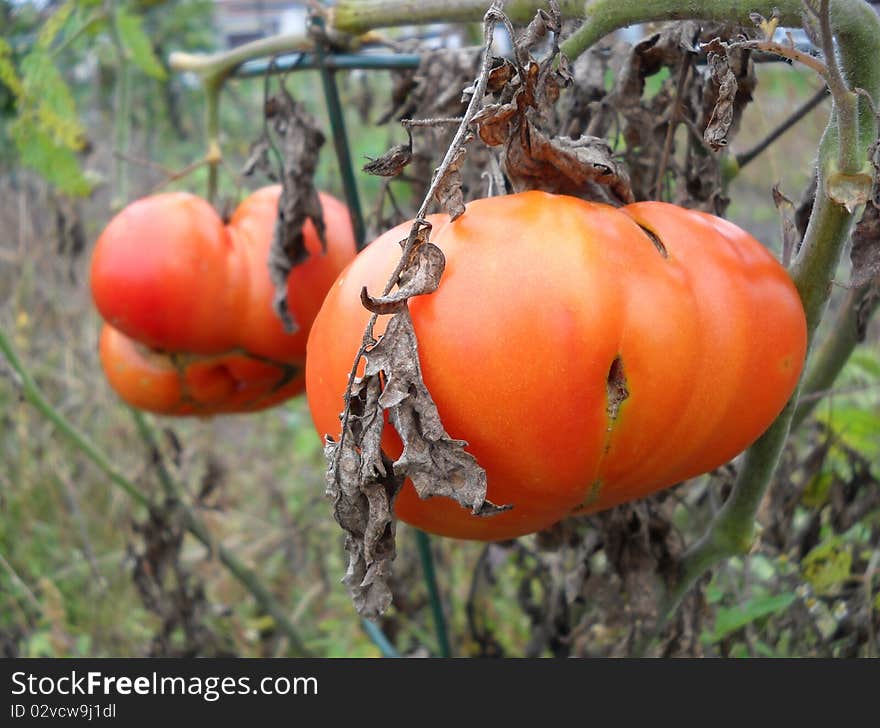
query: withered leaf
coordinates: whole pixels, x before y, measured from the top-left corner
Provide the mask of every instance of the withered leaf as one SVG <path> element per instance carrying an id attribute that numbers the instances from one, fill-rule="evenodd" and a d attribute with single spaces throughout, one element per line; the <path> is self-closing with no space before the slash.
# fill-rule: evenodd
<path id="1" fill-rule="evenodd" d="M 362 167 L 363 171 L 373 175 L 385 177 L 394 177 L 400 174 L 404 169 L 412 160 L 412 137 L 410 136 L 408 143 L 396 145 L 389 150 L 384 154 L 376 159 L 369 162 Z"/>
<path id="2" fill-rule="evenodd" d="M 797 211 L 792 200 L 783 194 L 777 184 L 772 187 L 772 194 L 775 207 L 780 214 L 781 221 L 783 246 L 782 251 L 782 266 L 788 267 L 794 254 L 800 245 L 801 237 L 796 222 Z"/>
<path id="3" fill-rule="evenodd" d="M 727 136 L 733 122 L 734 112 L 734 101 L 736 97 L 738 86 L 736 77 L 730 68 L 726 47 L 716 37 L 707 46 L 707 60 L 712 81 L 719 86 L 714 108 L 708 124 L 704 132 L 704 138 L 706 142 L 713 151 L 717 151 L 728 144 Z"/>
<path id="4" fill-rule="evenodd" d="M 277 181 L 277 175 L 270 162 L 269 156 L 270 144 L 267 136 L 263 134 L 254 142 L 251 145 L 248 157 L 241 169 L 242 176 L 250 176 L 259 171 L 272 181 Z"/>
<path id="5" fill-rule="evenodd" d="M 492 65 L 488 76 L 486 90 L 486 94 L 494 94 L 500 92 L 509 82 L 516 72 L 516 68 L 507 58 L 493 57 L 491 61 Z"/>
<path id="6" fill-rule="evenodd" d="M 515 102 L 487 104 L 473 118 L 472 123 L 477 124 L 478 134 L 483 142 L 490 146 L 500 146 L 506 141 L 510 134 L 510 122 L 519 111 Z"/>
<path id="7" fill-rule="evenodd" d="M 435 197 L 443 210 L 454 220 L 461 216 L 465 211 L 464 197 L 462 191 L 462 180 L 460 168 L 466 152 L 466 147 L 462 144 L 455 156 L 451 161 L 437 187 Z"/>
<path id="8" fill-rule="evenodd" d="M 300 103 L 295 101 L 282 84 L 280 92 L 268 100 L 266 107 L 266 117 L 275 136 L 282 163 L 281 178 L 282 190 L 269 258 L 269 273 L 275 289 L 273 305 L 287 332 L 297 329 L 287 303 L 287 284 L 290 271 L 309 256 L 303 233 L 303 227 L 307 220 L 311 220 L 322 244 L 326 250 L 325 229 L 321 204 L 313 180 L 320 148 L 325 139 L 316 122 Z"/>
<path id="9" fill-rule="evenodd" d="M 861 219 L 856 225 L 852 235 L 852 246 L 851 253 L 852 271 L 850 285 L 854 287 L 861 287 L 873 279 L 880 277 L 880 208 L 869 202 L 866 206 Z"/>
<path id="10" fill-rule="evenodd" d="M 552 192 L 582 196 L 588 189 L 592 198 L 601 197 L 601 188 L 608 190 L 612 196 L 608 201 L 626 203 L 634 200 L 626 170 L 614 157 L 608 144 L 602 139 L 585 135 L 575 140 L 564 138 L 549 139 L 528 121 L 518 137 L 511 138 L 505 149 L 505 168 L 515 190 L 530 189 L 541 189 Z"/>
<path id="11" fill-rule="evenodd" d="M 370 311 L 382 315 L 400 312 L 406 305 L 406 301 L 413 296 L 432 293 L 438 288 L 445 265 L 445 257 L 441 249 L 430 242 L 418 246 L 415 258 L 404 270 L 396 290 L 385 296 L 371 297 L 365 287 L 362 291 L 361 299 L 364 306 Z"/>
<path id="12" fill-rule="evenodd" d="M 367 354 L 365 377 L 378 376 L 381 371 L 386 379 L 379 401 L 404 444 L 403 453 L 393 465 L 395 477 L 410 477 L 420 497 L 445 496 L 453 499 L 476 515 L 489 515 L 505 510 L 508 506 L 497 506 L 486 500 L 486 473 L 465 449 L 467 443 L 450 437 L 443 426 L 435 404 L 423 381 L 418 355 L 417 340 L 408 308 L 404 308 L 392 317 L 381 340 Z"/>
<path id="13" fill-rule="evenodd" d="M 374 619 L 390 606 L 392 595 L 390 586 L 391 564 L 396 554 L 393 503 L 403 481 L 395 476 L 381 449 L 381 436 L 384 425 L 383 413 L 378 401 L 382 384 L 377 376 L 361 378 L 354 384 L 349 400 L 349 414 L 339 443 L 327 437 L 324 450 L 328 463 L 326 479 L 326 493 L 332 500 L 334 517 L 346 534 L 345 548 L 349 555 L 349 561 L 343 581 L 349 589 L 358 614 Z"/>
<path id="14" fill-rule="evenodd" d="M 560 93 L 557 78 L 543 72 L 539 64 L 530 61 L 524 70 L 525 78 L 510 101 L 485 106 L 473 119 L 482 142 L 490 146 L 503 146 L 503 166 L 514 191 L 534 189 L 623 203 L 634 201 L 627 172 L 614 157 L 608 144 L 600 138 L 584 135 L 575 140 L 565 137 L 550 138 L 542 132 L 532 116 L 540 117 L 540 107 L 552 107 Z"/>

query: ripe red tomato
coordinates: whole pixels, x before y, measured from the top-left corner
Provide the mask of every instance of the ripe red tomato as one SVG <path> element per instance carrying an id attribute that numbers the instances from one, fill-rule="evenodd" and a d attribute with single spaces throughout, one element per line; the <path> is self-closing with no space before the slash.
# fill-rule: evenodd
<path id="1" fill-rule="evenodd" d="M 437 216 L 431 240 L 444 251 L 447 263 L 438 291 L 410 300 L 424 378 L 450 436 L 463 439 L 488 475 L 488 499 L 514 508 L 492 517 L 477 517 L 445 497 L 420 500 L 408 482 L 394 506 L 400 519 L 435 534 L 482 540 L 506 539 L 539 530 L 569 515 L 592 512 L 647 495 L 723 464 L 758 438 L 780 412 L 796 386 L 805 357 L 806 327 L 801 301 L 787 273 L 758 241 L 731 223 L 709 215 L 660 202 L 636 203 L 620 209 L 540 191 L 473 201 L 462 216 L 452 224 Z M 400 256 L 398 241 L 408 233 L 409 223 L 382 235 L 345 270 L 330 291 L 314 323 L 308 346 L 305 384 L 317 431 L 337 436 L 347 378 L 369 314 L 358 300 L 362 285 L 379 292 Z M 395 432 L 386 425 L 382 445 L 395 457 L 402 450 Z"/>
<path id="2" fill-rule="evenodd" d="M 355 257 L 355 244 L 348 211 L 340 201 L 321 192 L 328 248 L 325 255 L 311 221 L 304 227 L 305 245 L 311 256 L 293 269 L 288 279 L 288 303 L 299 328 L 293 335 L 286 332 L 272 308 L 273 287 L 268 272 L 268 254 L 277 213 L 280 185 L 260 189 L 241 202 L 226 226 L 208 202 L 189 193 L 160 194 L 133 202 L 112 220 L 97 241 L 91 264 L 91 289 L 96 306 L 108 325 L 101 335 L 101 360 L 109 381 L 122 398 L 136 407 L 166 414 L 206 414 L 262 409 L 302 392 L 306 342 L 311 324 L 328 289 L 344 266 Z"/>

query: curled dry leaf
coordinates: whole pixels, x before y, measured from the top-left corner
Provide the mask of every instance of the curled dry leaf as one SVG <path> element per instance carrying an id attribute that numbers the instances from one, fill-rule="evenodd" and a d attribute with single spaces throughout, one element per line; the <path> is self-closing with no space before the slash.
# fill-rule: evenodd
<path id="1" fill-rule="evenodd" d="M 707 61 L 710 72 L 711 79 L 718 87 L 716 102 L 709 121 L 703 135 L 706 142 L 714 152 L 728 144 L 727 135 L 733 123 L 734 103 L 736 97 L 738 86 L 736 77 L 730 68 L 727 50 L 719 38 L 715 38 L 706 46 L 707 54 Z"/>
<path id="2" fill-rule="evenodd" d="M 244 176 L 251 176 L 258 171 L 263 174 L 272 182 L 278 182 L 278 177 L 276 171 L 271 165 L 269 153 L 271 147 L 268 136 L 265 132 L 256 140 L 250 146 L 248 157 L 242 167 L 240 172 Z"/>
<path id="3" fill-rule="evenodd" d="M 412 160 L 413 152 L 411 132 L 407 129 L 409 136 L 407 144 L 400 144 L 393 147 L 380 157 L 364 165 L 362 169 L 369 174 L 384 177 L 394 177 L 400 174 L 404 169 Z"/>
<path id="4" fill-rule="evenodd" d="M 306 259 L 309 254 L 305 246 L 303 227 L 307 220 L 311 220 L 322 243 L 326 248 L 325 229 L 321 205 L 313 181 L 320 148 L 326 140 L 315 121 L 300 103 L 295 101 L 282 84 L 280 92 L 267 100 L 265 114 L 275 138 L 275 144 L 281 159 L 281 176 L 282 191 L 279 203 L 279 215 L 276 221 L 269 257 L 269 272 L 275 288 L 273 304 L 286 329 L 292 332 L 297 328 L 287 303 L 287 279 L 292 268 Z"/>
<path id="5" fill-rule="evenodd" d="M 411 255 L 399 277 L 397 289 L 385 296 L 372 297 L 364 287 L 361 296 L 362 304 L 371 312 L 382 315 L 399 313 L 405 309 L 407 300 L 413 296 L 431 293 L 437 289 L 445 266 L 445 257 L 440 249 L 428 241 L 429 226 L 419 230 Z M 405 247 L 406 239 L 400 242 Z"/>
<path id="6" fill-rule="evenodd" d="M 792 200 L 782 193 L 777 184 L 772 187 L 772 193 L 774 204 L 781 217 L 783 249 L 782 250 L 782 265 L 788 267 L 794 254 L 800 246 L 801 238 L 796 221 L 797 210 Z"/>
<path id="7" fill-rule="evenodd" d="M 401 311 L 391 318 L 382 338 L 366 356 L 365 378 L 384 376 L 384 386 L 379 402 L 404 444 L 403 452 L 393 465 L 395 476 L 410 478 L 421 498 L 440 496 L 451 498 L 477 515 L 489 515 L 507 509 L 486 501 L 486 473 L 466 450 L 466 442 L 451 438 L 443 427 L 435 404 L 423 381 L 418 355 L 417 340 L 408 308 L 404 305 Z"/>
<path id="8" fill-rule="evenodd" d="M 486 473 L 465 449 L 467 442 L 451 438 L 442 426 L 438 410 L 424 383 L 418 356 L 418 344 L 407 304 L 409 297 L 430 293 L 438 288 L 446 262 L 441 249 L 429 242 L 430 224 L 422 223 L 402 244 L 405 257 L 394 291 L 374 298 L 364 289 L 361 295 L 363 305 L 376 315 L 392 314 L 383 335 L 364 355 L 366 362 L 363 376 L 355 379 L 348 395 L 340 441 L 326 440 L 325 453 L 328 463 L 326 492 L 333 500 L 334 517 L 346 533 L 345 547 L 350 557 L 345 579 L 358 613 L 372 619 L 385 611 L 391 603 L 391 564 L 395 555 L 394 499 L 405 479 L 409 477 L 421 498 L 440 496 L 452 498 L 475 514 L 490 515 L 505 509 L 486 501 Z M 386 413 L 404 445 L 400 457 L 392 463 L 380 448 Z"/>
<path id="9" fill-rule="evenodd" d="M 435 198 L 445 212 L 450 216 L 450 220 L 455 220 L 465 212 L 465 207 L 462 186 L 461 165 L 466 153 L 466 147 L 462 146 L 457 150 L 456 154 L 446 169 L 436 189 Z"/>
<path id="10" fill-rule="evenodd" d="M 326 492 L 332 501 L 334 517 L 345 532 L 345 548 L 349 555 L 349 561 L 343 581 L 349 590 L 358 613 L 369 618 L 375 618 L 390 607 L 392 596 L 390 586 L 391 564 L 395 556 L 395 521 L 393 517 L 393 501 L 404 480 L 395 476 L 388 460 L 381 450 L 381 437 L 385 422 L 380 404 L 381 386 L 379 378 L 374 376 L 357 380 L 351 389 L 343 432 L 338 443 L 328 437 L 324 449 L 329 465 L 326 478 Z"/>
<path id="11" fill-rule="evenodd" d="M 559 94 L 559 81 L 553 75 L 545 75 L 540 64 L 530 60 L 524 72 L 525 76 L 510 101 L 487 105 L 473 119 L 483 142 L 490 146 L 503 146 L 503 165 L 514 191 L 534 189 L 624 203 L 633 201 L 628 177 L 623 167 L 615 160 L 609 145 L 600 138 L 584 135 L 574 140 L 564 137 L 550 138 L 540 130 L 537 118 L 541 109 L 555 102 Z M 607 189 L 610 194 L 602 195 L 602 189 Z"/>

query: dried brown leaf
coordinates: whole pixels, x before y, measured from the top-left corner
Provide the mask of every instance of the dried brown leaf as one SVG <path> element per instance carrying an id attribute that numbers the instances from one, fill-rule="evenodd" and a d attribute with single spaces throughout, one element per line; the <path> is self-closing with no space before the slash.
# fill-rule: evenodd
<path id="1" fill-rule="evenodd" d="M 395 476 L 381 449 L 381 437 L 384 426 L 383 412 L 379 404 L 381 385 L 379 377 L 374 376 L 361 379 L 354 384 L 349 401 L 349 414 L 339 443 L 327 437 L 324 450 L 327 460 L 326 493 L 332 499 L 334 517 L 346 533 L 345 548 L 349 555 L 349 562 L 343 581 L 349 589 L 358 614 L 374 619 L 390 606 L 392 595 L 390 586 L 391 564 L 395 557 L 395 522 L 393 516 L 393 501 L 403 481 Z"/>
<path id="2" fill-rule="evenodd" d="M 727 50 L 717 37 L 707 45 L 707 61 L 712 81 L 718 86 L 717 96 L 712 114 L 703 135 L 706 142 L 713 151 L 717 151 L 723 147 L 727 146 L 728 141 L 727 137 L 733 123 L 734 111 L 734 103 L 738 88 L 736 77 L 730 68 Z"/>
<path id="3" fill-rule="evenodd" d="M 777 185 L 773 185 L 772 192 L 774 204 L 780 215 L 782 230 L 783 247 L 782 252 L 782 263 L 785 267 L 789 266 L 793 255 L 797 250 L 801 242 L 801 238 L 796 221 L 797 210 L 792 200 L 783 194 Z"/>
<path id="4" fill-rule="evenodd" d="M 362 291 L 361 299 L 364 306 L 370 311 L 381 315 L 397 313 L 406 307 L 407 300 L 412 296 L 430 294 L 438 288 L 445 265 L 445 257 L 441 249 L 431 243 L 427 242 L 417 247 L 414 259 L 404 270 L 396 290 L 385 296 L 371 297 L 365 287 Z"/>
<path id="5" fill-rule="evenodd" d="M 393 466 L 395 475 L 411 479 L 420 497 L 446 496 L 453 499 L 476 515 L 490 515 L 506 509 L 486 501 L 486 473 L 465 449 L 467 443 L 450 437 L 443 427 L 435 404 L 423 381 L 418 355 L 417 340 L 408 308 L 404 308 L 392 317 L 381 340 L 367 354 L 366 377 L 384 375 L 385 383 L 379 402 L 404 443 L 403 453 Z"/>
<path id="6" fill-rule="evenodd" d="M 614 157 L 606 141 L 597 137 L 583 136 L 574 140 L 565 137 L 549 139 L 528 121 L 518 137 L 511 139 L 505 149 L 504 163 L 507 174 L 515 190 L 540 189 L 556 193 L 599 198 L 603 188 L 612 193 L 608 200 L 626 204 L 634 200 L 626 170 Z"/>
<path id="7" fill-rule="evenodd" d="M 242 176 L 250 176 L 258 171 L 263 174 L 272 181 L 277 181 L 277 175 L 271 164 L 269 154 L 271 146 L 267 136 L 263 134 L 254 142 L 251 145 L 248 157 L 241 169 Z"/>
<path id="8" fill-rule="evenodd" d="M 464 144 L 457 152 L 447 168 L 443 177 L 436 189 L 435 198 L 445 212 L 450 216 L 450 220 L 455 220 L 465 212 L 464 198 L 462 188 L 461 165 L 466 154 L 466 148 Z"/>
<path id="9" fill-rule="evenodd" d="M 499 146 L 505 143 L 510 134 L 510 126 L 511 122 L 518 112 L 518 107 L 513 101 L 508 103 L 488 104 L 475 115 L 472 122 L 477 125 L 479 136 L 484 143 L 490 146 Z"/>
<path id="10" fill-rule="evenodd" d="M 293 331 L 297 328 L 287 303 L 287 282 L 291 269 L 309 257 L 302 229 L 307 220 L 311 220 L 322 243 L 326 248 L 325 231 L 322 208 L 313 180 L 318 160 L 319 151 L 325 139 L 312 116 L 282 86 L 280 92 L 267 100 L 266 117 L 276 138 L 275 143 L 282 161 L 281 179 L 282 191 L 279 203 L 279 211 L 269 255 L 269 271 L 275 290 L 273 305 L 286 330 Z"/>
<path id="11" fill-rule="evenodd" d="M 852 235 L 852 246 L 851 253 L 852 271 L 850 285 L 854 287 L 861 287 L 873 279 L 880 277 L 880 210 L 872 202 L 866 205 L 861 219 L 856 225 Z"/>
<path id="12" fill-rule="evenodd" d="M 510 81 L 514 76 L 516 72 L 516 68 L 510 61 L 505 58 L 496 57 L 492 59 L 492 67 L 488 76 L 486 90 L 486 94 L 494 94 L 500 92 Z"/>
<path id="13" fill-rule="evenodd" d="M 363 166 L 363 171 L 373 175 L 385 177 L 394 177 L 400 174 L 404 169 L 412 160 L 412 140 L 410 136 L 409 143 L 396 145 L 380 157 L 371 161 Z"/>

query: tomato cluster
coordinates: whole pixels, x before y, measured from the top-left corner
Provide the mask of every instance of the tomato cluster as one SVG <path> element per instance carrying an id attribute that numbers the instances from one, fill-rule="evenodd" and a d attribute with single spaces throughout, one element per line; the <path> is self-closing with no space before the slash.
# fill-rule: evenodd
<path id="1" fill-rule="evenodd" d="M 443 250 L 447 263 L 438 291 L 409 301 L 424 379 L 450 436 L 468 441 L 468 449 L 487 471 L 489 500 L 513 509 L 490 517 L 477 517 L 447 498 L 419 499 L 411 483 L 405 484 L 395 505 L 399 518 L 435 534 L 480 540 L 507 539 L 541 529 L 572 514 L 589 513 L 649 494 L 723 464 L 758 438 L 783 408 L 797 384 L 806 352 L 806 323 L 799 296 L 785 270 L 759 242 L 733 224 L 710 215 L 659 202 L 643 202 L 620 208 L 535 191 L 474 201 L 456 222 L 436 215 L 431 240 Z M 401 256 L 398 243 L 409 231 L 408 223 L 379 237 L 338 277 L 315 320 L 308 343 L 306 386 L 313 419 L 320 434 L 338 435 L 343 392 L 369 315 L 358 297 L 362 287 L 379 292 Z M 382 446 L 396 457 L 402 446 L 392 427 L 386 425 Z"/>
<path id="2" fill-rule="evenodd" d="M 324 193 L 320 195 L 326 227 L 327 250 L 325 254 L 311 221 L 304 226 L 305 245 L 311 256 L 293 269 L 288 280 L 288 302 L 299 329 L 289 334 L 272 308 L 273 288 L 268 269 L 268 255 L 278 210 L 280 185 L 259 189 L 244 200 L 225 224 L 206 200 L 188 193 L 159 194 L 135 201 L 114 217 L 97 241 L 91 264 L 91 289 L 96 306 L 106 322 L 100 340 L 101 363 L 111 385 L 126 402 L 142 409 L 169 415 L 205 415 L 256 410 L 271 406 L 303 391 L 306 342 L 312 322 L 328 289 L 344 266 L 354 258 L 356 251 L 349 213 L 343 203 Z"/>

